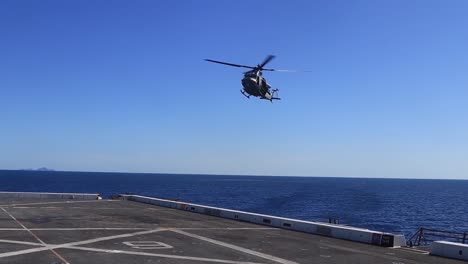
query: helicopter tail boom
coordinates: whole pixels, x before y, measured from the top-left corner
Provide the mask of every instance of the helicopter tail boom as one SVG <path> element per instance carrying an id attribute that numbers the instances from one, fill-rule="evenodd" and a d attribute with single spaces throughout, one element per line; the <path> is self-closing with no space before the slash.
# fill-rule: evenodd
<path id="1" fill-rule="evenodd" d="M 277 97 L 275 97 L 277 94 L 279 90 L 280 89 L 273 89 L 271 94 L 271 98 L 270 101 L 273 100 L 281 100 L 281 98 Z"/>
<path id="2" fill-rule="evenodd" d="M 268 92 L 263 96 L 262 95 L 261 99 L 270 100 L 272 102 L 274 100 L 281 100 L 281 98 L 277 97 L 276 98 L 276 94 L 277 94 L 279 90 L 278 89 L 274 89 L 270 92 L 272 93 Z"/>

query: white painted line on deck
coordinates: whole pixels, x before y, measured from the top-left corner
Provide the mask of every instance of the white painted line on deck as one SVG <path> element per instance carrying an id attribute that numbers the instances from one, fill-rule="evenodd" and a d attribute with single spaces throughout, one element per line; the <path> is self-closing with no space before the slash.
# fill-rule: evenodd
<path id="1" fill-rule="evenodd" d="M 30 242 L 24 241 L 8 240 L 0 239 L 0 243 L 4 243 L 19 244 L 27 245 L 38 246 L 43 246 L 43 244 L 39 243 Z"/>
<path id="2" fill-rule="evenodd" d="M 174 247 L 172 246 L 167 244 L 159 241 L 123 241 L 125 242 L 121 242 L 125 245 L 133 248 L 136 249 L 150 250 L 155 249 L 170 249 Z"/>
<path id="3" fill-rule="evenodd" d="M 175 229 L 167 229 L 159 228 L 155 229 L 131 233 L 102 237 L 80 241 L 55 245 L 48 245 L 46 244 L 39 248 L 34 248 L 9 252 L 0 253 L 0 258 L 27 254 L 49 250 L 64 248 L 80 248 L 76 246 L 121 238 L 134 237 L 132 236 L 143 235 L 168 230 L 199 239 L 208 242 L 221 246 L 252 255 L 283 264 L 297 264 L 297 263 L 266 254 L 258 252 L 237 246 L 219 241 L 196 235 L 188 233 L 184 231 Z M 231 261 L 227 260 L 209 259 L 193 257 L 170 255 L 146 253 L 144 252 L 132 252 L 105 250 L 88 248 L 82 250 L 86 250 L 111 253 L 132 254 L 171 258 L 201 261 L 236 264 L 247 264 L 248 262 Z M 29 242 L 14 241 L 25 244 Z"/>
<path id="4" fill-rule="evenodd" d="M 397 250 L 411 253 L 424 255 L 428 255 L 429 253 L 428 251 L 420 250 L 413 248 L 394 248 Z"/>
<path id="5" fill-rule="evenodd" d="M 132 251 L 116 250 L 112 250 L 92 248 L 84 247 L 68 246 L 63 248 L 72 249 L 77 249 L 87 251 L 102 252 L 106 253 L 123 254 L 134 255 L 149 256 L 167 258 L 176 259 L 180 259 L 193 261 L 216 262 L 216 263 L 239 264 L 260 264 L 262 263 L 236 261 L 216 259 L 196 257 L 185 256 L 175 255 L 161 254 L 142 252 Z"/>
<path id="6" fill-rule="evenodd" d="M 89 210 L 90 208 L 91 207 L 75 206 L 77 207 L 71 206 L 11 206 L 7 208 L 20 209 L 82 209 Z M 99 210 L 135 210 L 135 208 L 131 208 L 113 207 L 102 207 L 104 208 L 99 208 Z M 3 206 L 6 207 L 8 206 Z"/>
<path id="7" fill-rule="evenodd" d="M 35 234 L 25 226 L 19 221 L 10 213 L 4 208 L 0 206 L 1 210 L 2 210 L 7 214 L 18 224 L 25 230 L 29 233 L 38 241 L 44 246 L 48 245 L 43 241 Z M 58 258 L 66 264 L 70 264 L 66 259 L 54 250 L 52 249 L 49 250 Z"/>
<path id="8" fill-rule="evenodd" d="M 250 228 L 238 227 L 240 228 L 232 227 L 224 227 L 206 228 L 190 228 L 192 227 L 185 228 L 181 227 L 183 228 L 174 228 L 172 229 L 181 230 L 233 230 L 231 231 L 240 230 L 280 230 L 277 228 L 272 228 L 264 227 L 266 228 L 261 227 L 255 228 Z"/>
<path id="9" fill-rule="evenodd" d="M 215 262 L 219 263 L 238 264 L 260 264 L 262 263 L 247 262 L 235 261 L 216 259 L 203 258 L 186 256 L 171 255 L 140 252 L 117 250 L 100 249 L 85 247 L 71 246 L 67 246 L 63 248 L 79 250 L 99 252 L 110 253 L 114 253 L 133 255 L 137 255 L 157 257 L 177 259 L 191 260 L 196 261 Z M 43 246 L 43 244 L 23 241 L 4 240 L 0 240 L 0 243 L 7 243 L 27 245 L 34 246 Z M 56 246 L 54 245 L 47 245 L 50 246 Z M 140 242 L 142 241 L 137 241 Z"/>
<path id="10" fill-rule="evenodd" d="M 0 205 L 0 207 L 12 207 L 16 206 L 33 205 L 57 204 L 61 204 L 80 203 L 99 202 L 118 202 L 121 200 L 77 200 L 75 201 L 71 200 L 67 200 L 65 201 L 49 202 L 45 202 L 27 203 L 23 203 L 15 204 L 17 203 Z"/>
<path id="11" fill-rule="evenodd" d="M 159 228 L 150 230 L 131 233 L 102 237 L 80 241 L 55 245 L 46 245 L 40 248 L 36 248 L 23 250 L 14 251 L 10 252 L 0 253 L 0 259 L 5 257 L 21 255 L 38 252 L 54 249 L 69 247 L 92 243 L 103 241 L 110 240 L 118 238 L 130 237 L 158 232 L 167 230 L 169 229 L 163 229 Z"/>
<path id="12" fill-rule="evenodd" d="M 171 230 L 171 231 L 184 235 L 204 241 L 214 244 L 232 249 L 238 251 L 248 254 L 252 255 L 272 261 L 277 262 L 283 264 L 298 264 L 298 263 L 270 255 L 262 253 L 245 248 L 231 244 L 209 238 L 179 230 L 175 229 L 177 230 Z"/>
<path id="13" fill-rule="evenodd" d="M 29 228 L 29 230 L 34 231 L 64 231 L 99 230 L 111 230 L 109 231 L 116 230 L 149 230 L 152 228 L 139 228 L 127 227 L 115 228 L 95 227 L 97 228 L 89 227 L 84 227 L 82 228 Z M 179 228 L 167 227 L 167 229 L 188 230 L 233 230 L 231 231 L 240 230 L 277 230 L 277 228 L 236 228 L 231 227 L 209 228 L 195 228 L 189 227 L 185 228 L 183 227 Z M 0 231 L 28 231 L 22 228 L 0 228 Z M 165 227 L 160 227 L 163 228 Z"/>
<path id="14" fill-rule="evenodd" d="M 76 231 L 95 230 L 101 230 L 106 231 L 104 230 L 114 231 L 123 230 L 121 231 L 130 230 L 149 230 L 149 228 L 30 228 L 30 230 L 45 231 Z"/>
<path id="15" fill-rule="evenodd" d="M 91 230 L 148 230 L 148 228 L 29 228 L 29 230 L 34 231 L 72 231 Z M 21 228 L 0 228 L 0 231 L 27 231 Z"/>

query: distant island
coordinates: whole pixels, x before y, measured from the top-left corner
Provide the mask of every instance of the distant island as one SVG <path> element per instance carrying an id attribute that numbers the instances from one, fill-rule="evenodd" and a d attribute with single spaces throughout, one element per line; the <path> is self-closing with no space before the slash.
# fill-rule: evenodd
<path id="1" fill-rule="evenodd" d="M 54 171 L 56 170 L 45 167 L 39 167 L 41 168 L 34 169 L 30 168 L 26 169 L 22 169 L 20 170 L 29 171 Z"/>

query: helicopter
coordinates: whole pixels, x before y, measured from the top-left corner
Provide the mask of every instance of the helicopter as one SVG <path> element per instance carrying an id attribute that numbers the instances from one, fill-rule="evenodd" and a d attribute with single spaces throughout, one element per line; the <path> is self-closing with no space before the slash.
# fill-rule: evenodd
<path id="1" fill-rule="evenodd" d="M 269 100 L 271 102 L 274 100 L 281 100 L 277 96 L 279 89 L 271 89 L 271 86 L 267 83 L 266 79 L 262 75 L 262 71 L 289 71 L 287 70 L 277 70 L 269 68 L 265 68 L 263 67 L 276 57 L 273 55 L 269 55 L 262 63 L 255 66 L 251 66 L 236 64 L 225 62 L 209 59 L 205 59 L 205 61 L 236 67 L 248 68 L 252 70 L 244 72 L 244 76 L 241 82 L 242 82 L 243 89 L 240 90 L 243 95 L 248 98 L 251 96 L 258 97 L 261 99 Z"/>

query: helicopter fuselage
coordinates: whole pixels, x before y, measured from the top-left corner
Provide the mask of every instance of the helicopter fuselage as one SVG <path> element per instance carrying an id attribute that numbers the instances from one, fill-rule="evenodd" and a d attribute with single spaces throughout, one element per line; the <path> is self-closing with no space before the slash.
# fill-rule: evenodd
<path id="1" fill-rule="evenodd" d="M 264 77 L 258 77 L 263 79 L 259 80 L 261 84 L 258 83 L 257 78 L 249 76 L 245 76 L 242 80 L 242 86 L 244 87 L 244 91 L 250 95 L 263 97 L 268 90 L 269 86 Z"/>
<path id="2" fill-rule="evenodd" d="M 254 74 L 245 74 L 244 77 L 241 82 L 242 82 L 243 89 L 247 94 L 258 97 L 265 97 L 269 95 L 269 90 L 270 86 L 266 81 L 266 79 L 261 76 L 258 76 L 258 77 Z"/>

